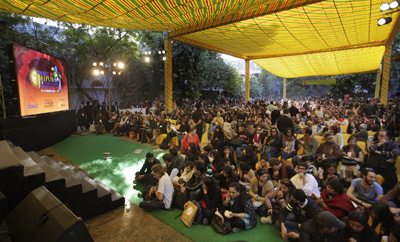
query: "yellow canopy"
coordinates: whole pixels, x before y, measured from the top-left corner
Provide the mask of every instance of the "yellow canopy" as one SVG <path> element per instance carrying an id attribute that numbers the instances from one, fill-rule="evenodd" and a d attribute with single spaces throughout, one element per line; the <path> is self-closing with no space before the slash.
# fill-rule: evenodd
<path id="1" fill-rule="evenodd" d="M 152 1 L 138 0 L 93 0 L 1 0 L 0 11 L 48 18 L 55 20 L 110 27 L 162 31 L 169 31 L 169 37 L 175 40 L 246 59 L 253 60 L 263 68 L 279 76 L 286 77 L 314 76 L 369 72 L 377 70 L 383 55 L 385 45 L 390 45 L 400 28 L 399 13 L 395 12 L 388 15 L 380 11 L 381 0 L 330 0 L 326 1 L 314 0 L 156 0 Z M 392 23 L 382 26 L 377 26 L 377 20 L 382 17 L 392 17 Z"/>

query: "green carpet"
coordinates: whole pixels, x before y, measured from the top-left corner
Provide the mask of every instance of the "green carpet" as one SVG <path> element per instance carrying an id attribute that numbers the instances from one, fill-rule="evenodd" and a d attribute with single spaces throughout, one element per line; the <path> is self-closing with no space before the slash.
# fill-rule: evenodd
<path id="1" fill-rule="evenodd" d="M 109 186 L 132 202 L 137 205 L 142 201 L 141 191 L 143 190 L 143 186 L 138 184 L 132 189 L 132 182 L 135 176 L 135 172 L 139 171 L 144 162 L 146 153 L 151 152 L 157 148 L 152 147 L 121 138 L 106 134 L 102 135 L 93 135 L 71 136 L 63 141 L 50 147 L 73 163 L 85 170 L 90 174 Z M 181 214 L 182 210 L 176 209 L 172 211 L 158 211 L 150 213 L 155 217 L 172 227 L 194 241 L 204 242 L 217 241 L 265 241 L 266 239 L 271 242 L 278 241 L 283 241 L 275 227 L 272 225 L 264 225 L 259 222 L 256 228 L 234 234 L 233 233 L 223 236 L 216 233 L 212 230 L 211 226 L 194 225 L 190 228 L 186 227 L 177 216 Z M 161 156 L 166 152 L 154 152 L 155 156 L 162 161 Z M 140 154 L 134 153 L 138 149 L 142 150 Z M 103 155 L 104 152 L 110 152 L 110 155 Z M 104 160 L 106 156 L 111 156 L 112 158 Z M 261 220 L 258 215 L 258 222 Z"/>

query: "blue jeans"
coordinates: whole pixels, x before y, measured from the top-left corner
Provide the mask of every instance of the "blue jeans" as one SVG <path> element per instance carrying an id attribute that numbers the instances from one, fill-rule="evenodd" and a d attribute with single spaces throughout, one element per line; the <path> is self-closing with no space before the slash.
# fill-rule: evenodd
<path id="1" fill-rule="evenodd" d="M 294 157 L 296 153 L 296 151 L 289 153 L 282 152 L 282 156 L 281 156 L 284 161 L 285 159 L 285 161 L 290 158 Z"/>
<path id="2" fill-rule="evenodd" d="M 179 150 L 181 149 L 181 144 L 183 137 L 184 139 L 185 134 L 176 134 L 178 138 Z"/>
<path id="3" fill-rule="evenodd" d="M 237 159 L 238 164 L 238 166 L 240 162 L 239 158 L 241 157 L 241 153 L 247 145 L 248 144 L 242 144 L 242 146 L 236 148 L 237 156 L 238 161 Z M 233 155 L 234 149 L 231 145 L 230 149 L 230 153 L 232 153 Z"/>

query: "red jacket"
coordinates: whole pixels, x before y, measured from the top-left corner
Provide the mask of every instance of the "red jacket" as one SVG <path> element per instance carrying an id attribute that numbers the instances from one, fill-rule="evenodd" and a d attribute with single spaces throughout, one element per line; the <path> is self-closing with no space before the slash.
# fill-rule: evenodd
<path id="1" fill-rule="evenodd" d="M 330 212 L 333 214 L 340 220 L 344 217 L 348 215 L 351 211 L 355 210 L 355 208 L 352 202 L 348 196 L 347 197 L 346 193 L 340 194 L 339 193 L 332 198 L 328 198 L 328 193 L 327 189 L 326 189 L 322 191 L 321 196 L 323 200 L 327 207 L 325 210 Z"/>

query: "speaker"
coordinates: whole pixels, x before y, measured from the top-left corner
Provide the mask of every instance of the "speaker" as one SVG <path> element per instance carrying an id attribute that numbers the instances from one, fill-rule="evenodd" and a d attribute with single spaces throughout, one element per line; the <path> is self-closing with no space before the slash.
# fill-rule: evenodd
<path id="1" fill-rule="evenodd" d="M 47 241 L 45 242 L 58 241 L 62 242 L 73 241 L 85 242 L 88 241 L 93 241 L 83 222 L 74 214 L 51 193 L 43 185 L 27 195 L 8 215 L 7 219 L 7 223 L 9 230 L 13 235 L 16 242 L 35 241 L 39 242 Z"/>

